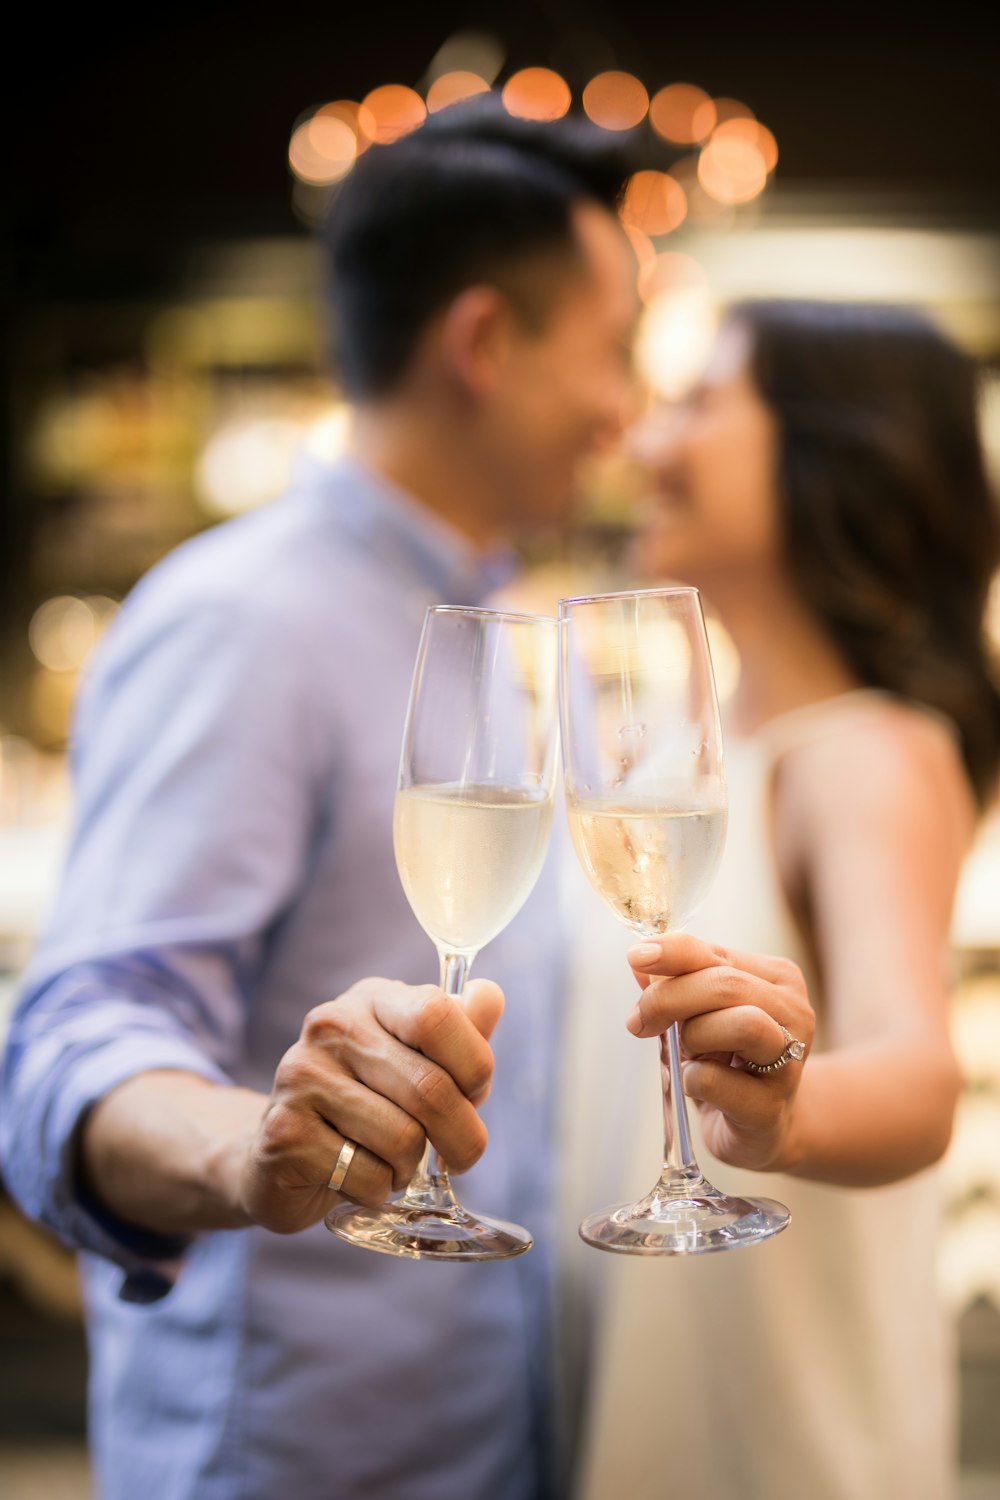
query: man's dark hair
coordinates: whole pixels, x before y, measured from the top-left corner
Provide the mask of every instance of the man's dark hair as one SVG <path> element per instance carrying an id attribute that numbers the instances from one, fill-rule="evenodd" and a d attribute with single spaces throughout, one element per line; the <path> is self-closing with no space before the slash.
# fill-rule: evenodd
<path id="1" fill-rule="evenodd" d="M 629 150 L 620 140 L 578 119 L 543 124 L 510 117 L 492 95 L 442 111 L 414 132 L 387 146 L 373 146 L 361 157 L 337 194 L 325 227 L 337 367 L 349 394 L 356 398 L 381 396 L 399 382 L 429 319 L 465 288 L 481 283 L 496 285 L 510 295 L 523 318 L 538 325 L 544 313 L 537 295 L 532 299 L 529 272 L 548 256 L 564 268 L 578 251 L 571 211 L 582 199 L 616 210 L 630 170 Z"/>

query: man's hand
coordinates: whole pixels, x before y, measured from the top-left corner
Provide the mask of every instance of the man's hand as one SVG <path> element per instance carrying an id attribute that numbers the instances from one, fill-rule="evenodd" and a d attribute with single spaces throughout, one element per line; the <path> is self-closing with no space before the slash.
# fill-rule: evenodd
<path id="1" fill-rule="evenodd" d="M 435 986 L 413 987 L 385 979 L 365 979 L 333 1001 L 318 1006 L 307 1015 L 299 1038 L 278 1066 L 271 1098 L 247 1157 L 239 1189 L 242 1206 L 251 1220 L 277 1232 L 294 1232 L 317 1221 L 344 1197 L 374 1207 L 411 1179 L 428 1139 L 453 1171 L 465 1171 L 480 1160 L 488 1135 L 476 1108 L 488 1095 L 494 1065 L 489 1040 L 503 1010 L 503 992 L 488 980 L 472 981 L 462 1004 Z M 326 1186 L 345 1138 L 358 1146 L 339 1194 Z"/>
<path id="2" fill-rule="evenodd" d="M 79 1165 L 87 1190 L 123 1221 L 167 1235 L 256 1224 L 287 1234 L 318 1222 L 343 1197 L 375 1206 L 412 1177 L 428 1138 L 455 1171 L 470 1168 L 486 1148 L 486 1130 L 475 1108 L 488 1097 L 494 1059 L 488 1042 L 503 1010 L 503 992 L 486 979 L 470 983 L 463 1004 L 432 986 L 416 987 L 373 977 L 308 1013 L 300 1037 L 279 1064 L 270 1098 L 248 1089 L 222 1086 L 197 1074 L 163 1069 L 137 1074 L 110 1091 L 91 1111 L 81 1131 Z M 358 1145 L 339 1195 L 327 1186 L 345 1138 Z"/>

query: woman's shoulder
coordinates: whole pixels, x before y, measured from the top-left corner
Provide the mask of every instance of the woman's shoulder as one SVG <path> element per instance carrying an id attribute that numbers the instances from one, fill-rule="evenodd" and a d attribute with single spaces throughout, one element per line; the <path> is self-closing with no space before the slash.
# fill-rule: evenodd
<path id="1" fill-rule="evenodd" d="M 788 818 L 804 837 L 867 837 L 880 830 L 888 834 L 905 824 L 965 851 L 977 822 L 975 800 L 963 763 L 958 730 L 945 716 L 925 706 L 886 693 L 863 691 L 811 706 L 801 716 L 793 734 L 790 714 L 773 742 L 776 819 L 784 824 Z"/>

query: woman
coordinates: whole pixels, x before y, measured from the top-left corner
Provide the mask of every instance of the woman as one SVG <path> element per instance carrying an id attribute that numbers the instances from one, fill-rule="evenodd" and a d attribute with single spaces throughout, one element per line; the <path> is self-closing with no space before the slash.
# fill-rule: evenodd
<path id="1" fill-rule="evenodd" d="M 685 1091 L 696 1103 L 706 1175 L 724 1189 L 773 1196 L 793 1209 L 788 1232 L 754 1250 L 688 1260 L 576 1257 L 594 1373 L 585 1396 L 577 1470 L 579 1499 L 680 1500 L 946 1500 L 953 1491 L 953 1358 L 933 1276 L 938 1195 L 930 1168 L 946 1148 L 960 1082 L 947 1037 L 947 936 L 957 878 L 980 808 L 991 794 L 1000 752 L 1000 701 L 986 659 L 981 622 L 999 540 L 976 423 L 976 377 L 972 363 L 915 313 L 869 306 L 774 302 L 739 305 L 727 319 L 703 377 L 682 407 L 648 422 L 636 436 L 656 496 L 635 552 L 643 575 L 697 584 L 736 642 L 742 670 L 726 715 L 731 807 L 726 859 L 695 926 L 743 950 L 789 956 L 803 969 L 818 1020 L 809 1058 L 756 1076 L 740 1060 L 763 1061 L 768 1013 L 796 1031 L 773 983 L 753 996 L 740 954 L 720 964 L 719 1010 L 693 1018 L 686 988 L 650 980 L 692 965 L 673 940 L 630 958 L 644 994 L 629 1029 L 646 1038 L 684 1020 Z M 578 984 L 568 1137 L 586 1165 L 585 1181 L 568 1186 L 570 1216 L 648 1189 L 661 1105 L 652 1088 L 635 1104 L 654 1061 L 620 1045 L 621 1017 L 607 1001 L 615 939 L 594 938 L 599 915 L 588 906 Z"/>

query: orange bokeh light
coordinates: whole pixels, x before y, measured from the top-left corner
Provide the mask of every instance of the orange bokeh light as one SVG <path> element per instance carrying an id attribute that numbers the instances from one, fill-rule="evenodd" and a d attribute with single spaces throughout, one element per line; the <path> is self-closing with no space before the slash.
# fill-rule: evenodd
<path id="1" fill-rule="evenodd" d="M 709 99 L 695 111 L 692 122 L 693 127 L 698 133 L 694 139 L 703 140 L 722 122 L 738 118 L 755 119 L 753 112 L 739 100 L 722 97 L 714 99 Z"/>
<path id="2" fill-rule="evenodd" d="M 426 107 L 423 100 L 415 90 L 403 85 L 388 84 L 376 88 L 369 93 L 362 102 L 362 108 L 369 111 L 375 122 L 375 141 L 380 144 L 386 144 L 417 128 L 426 118 Z"/>
<path id="3" fill-rule="evenodd" d="M 542 121 L 550 121 L 563 117 L 569 110 L 572 98 L 569 86 L 559 74 L 549 69 L 532 66 L 515 73 L 502 88 L 502 102 L 510 114 L 523 118 Z"/>
<path id="4" fill-rule="evenodd" d="M 748 141 L 759 149 L 762 156 L 768 173 L 773 172 L 778 160 L 778 149 L 776 139 L 770 130 L 758 122 L 744 117 L 725 120 L 713 133 L 712 140 L 737 140 Z"/>
<path id="5" fill-rule="evenodd" d="M 353 100 L 337 100 L 324 105 L 316 111 L 315 119 L 330 118 L 342 121 L 350 127 L 354 133 L 357 141 L 357 151 L 360 155 L 375 140 L 377 129 L 377 122 L 369 109 Z"/>
<path id="6" fill-rule="evenodd" d="M 443 74 L 432 83 L 427 94 L 427 108 L 429 113 L 435 113 L 451 105 L 485 92 L 489 92 L 490 87 L 486 80 L 474 72 L 463 70 L 455 70 Z"/>
<path id="7" fill-rule="evenodd" d="M 702 266 L 692 256 L 679 252 L 660 252 L 650 261 L 640 266 L 638 285 L 641 299 L 647 304 L 668 293 L 687 288 L 708 286 L 708 278 Z"/>
<path id="8" fill-rule="evenodd" d="M 622 227 L 633 248 L 637 260 L 640 279 L 646 266 L 655 260 L 656 254 L 655 248 L 649 236 L 642 230 L 622 220 Z"/>
<path id="9" fill-rule="evenodd" d="M 759 194 L 766 184 L 768 172 L 764 155 L 755 142 L 737 137 L 714 135 L 702 151 L 698 164 L 698 178 L 705 191 L 720 203 L 734 205 L 748 202 Z"/>
<path id="10" fill-rule="evenodd" d="M 695 85 L 680 83 L 664 87 L 654 95 L 649 108 L 650 122 L 656 132 L 669 141 L 687 145 L 695 144 L 708 136 L 716 123 L 715 105 L 707 93 Z"/>
<path id="11" fill-rule="evenodd" d="M 622 205 L 621 216 L 626 224 L 650 236 L 666 235 L 677 228 L 687 215 L 687 201 L 683 188 L 670 174 L 654 170 L 641 170 L 630 178 Z"/>
<path id="12" fill-rule="evenodd" d="M 594 123 L 606 129 L 620 131 L 634 128 L 644 119 L 649 108 L 649 97 L 645 86 L 634 75 L 619 71 L 606 71 L 593 78 L 584 89 L 582 100 L 584 111 Z"/>
<path id="13" fill-rule="evenodd" d="M 316 185 L 330 184 L 344 177 L 351 168 L 357 156 L 357 138 L 347 121 L 327 116 L 315 116 L 296 128 L 289 143 L 289 163 L 293 172 L 301 181 Z"/>

